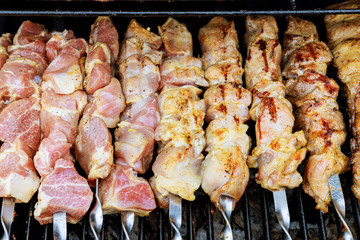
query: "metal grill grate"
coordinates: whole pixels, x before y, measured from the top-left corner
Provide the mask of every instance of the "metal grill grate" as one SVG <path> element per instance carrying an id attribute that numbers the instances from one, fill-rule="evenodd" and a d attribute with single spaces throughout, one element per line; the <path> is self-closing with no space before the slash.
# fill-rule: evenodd
<path id="1" fill-rule="evenodd" d="M 129 21 L 129 17 L 145 16 L 154 18 L 144 19 L 139 19 L 146 24 L 155 25 L 165 20 L 162 16 L 185 16 L 190 18 L 188 25 L 194 37 L 194 47 L 197 43 L 196 39 L 197 31 L 209 20 L 209 16 L 218 15 L 223 15 L 235 20 L 241 38 L 244 33 L 243 29 L 244 15 L 257 14 L 282 15 L 295 14 L 311 15 L 331 13 L 341 13 L 337 11 L 328 11 L 313 9 L 290 10 L 294 1 L 287 2 L 288 9 L 282 10 L 260 11 L 258 5 L 250 1 L 242 1 L 244 7 L 255 10 L 247 11 L 230 11 L 227 3 L 217 3 L 220 10 L 216 11 L 206 8 L 202 11 L 197 11 L 196 6 L 188 9 L 196 9 L 189 11 L 180 11 L 190 4 L 183 1 L 184 6 L 177 11 L 164 10 L 160 12 L 156 11 L 148 11 L 146 5 L 142 9 L 129 11 L 111 10 L 111 6 L 100 5 L 99 11 L 81 10 L 82 11 L 66 10 L 67 4 L 52 4 L 56 7 L 42 10 L 27 10 L 26 7 L 16 8 L 12 5 L 4 5 L 0 12 L 0 31 L 15 31 L 21 21 L 36 16 L 44 16 L 34 20 L 46 24 L 49 29 L 61 30 L 65 27 L 77 26 L 72 28 L 80 36 L 87 38 L 90 25 L 94 19 L 82 17 L 103 14 L 116 16 L 122 18 L 114 18 L 115 22 L 121 22 L 122 24 L 115 24 L 121 34 Z M 242 236 L 242 239 L 277 239 L 281 234 L 281 230 L 274 216 L 273 203 L 268 191 L 260 188 L 254 181 L 254 172 L 251 172 L 252 179 L 242 198 L 238 203 L 232 217 L 232 225 L 235 236 Z M 288 192 L 289 206 L 292 220 L 290 232 L 294 239 L 337 239 L 341 232 L 340 220 L 331 206 L 329 214 L 324 214 L 314 209 L 314 200 L 307 196 L 302 189 L 298 188 Z M 222 226 L 222 220 L 217 209 L 210 203 L 209 198 L 200 190 L 194 203 L 187 202 L 183 203 L 183 220 L 182 233 L 185 240 L 204 239 L 210 240 L 217 239 Z M 12 239 L 52 239 L 52 225 L 40 226 L 33 217 L 33 209 L 37 199 L 35 195 L 29 204 L 17 204 L 15 220 L 12 226 Z M 132 232 L 132 236 L 139 240 L 152 239 L 166 240 L 171 238 L 173 233 L 168 221 L 168 214 L 166 210 L 157 209 L 149 217 L 137 218 L 137 222 Z M 358 202 L 350 191 L 351 177 L 351 172 L 342 177 L 343 188 L 346 197 L 347 213 L 347 219 L 356 237 L 360 240 L 360 215 Z M 122 229 L 120 215 L 105 216 L 104 226 L 101 236 L 101 240 L 120 239 L 125 239 Z M 88 215 L 76 225 L 68 225 L 69 239 L 94 239 L 89 228 Z M 324 28 L 321 16 L 310 19 L 316 22 L 320 32 L 324 33 Z M 279 17 L 279 25 L 284 25 L 285 21 L 284 17 Z M 329 76 L 335 77 L 335 71 L 329 71 Z M 344 103 L 346 98 L 340 96 L 339 102 Z M 342 111 L 347 122 L 345 110 L 343 106 Z M 276 1 L 281 3 L 275 6 L 282 5 L 284 1 Z M 360 13 L 359 9 L 350 11 Z M 77 22 L 68 26 L 68 22 Z M 243 47 L 241 55 L 245 56 Z M 349 140 L 344 144 L 349 146 Z M 249 133 L 254 137 L 255 133 Z M 283 31 L 285 26 L 281 26 Z M 304 2 L 303 7 L 307 6 Z"/>

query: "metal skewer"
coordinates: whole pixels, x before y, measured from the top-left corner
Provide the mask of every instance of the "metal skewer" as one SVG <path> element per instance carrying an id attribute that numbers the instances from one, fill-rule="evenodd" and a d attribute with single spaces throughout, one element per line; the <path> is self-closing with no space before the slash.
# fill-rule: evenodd
<path id="1" fill-rule="evenodd" d="M 174 236 L 172 239 L 173 240 L 182 240 L 182 238 L 180 232 L 181 225 L 182 219 L 182 198 L 176 195 L 170 194 L 169 207 L 169 217 L 170 223 L 174 230 L 175 231 Z"/>
<path id="2" fill-rule="evenodd" d="M 54 240 L 66 240 L 67 238 L 67 227 L 66 212 L 58 212 L 53 215 L 53 236 Z"/>
<path id="3" fill-rule="evenodd" d="M 234 201 L 231 197 L 225 196 L 220 196 L 220 202 L 219 204 L 220 210 L 223 216 L 225 221 L 225 225 L 220 235 L 221 239 L 224 240 L 233 240 L 233 233 L 232 231 L 230 219 L 234 205 Z"/>
<path id="4" fill-rule="evenodd" d="M 11 227 L 14 217 L 15 199 L 13 198 L 3 198 L 2 206 L 1 211 L 1 223 L 4 231 L 2 235 L 1 240 L 9 240 L 10 238 Z"/>
<path id="5" fill-rule="evenodd" d="M 90 213 L 89 216 L 90 227 L 94 236 L 96 240 L 100 239 L 99 238 L 103 223 L 103 213 L 101 203 L 99 198 L 98 191 L 99 180 L 97 179 L 96 179 L 95 198 L 95 204 Z"/>
<path id="6" fill-rule="evenodd" d="M 122 212 L 121 215 L 121 220 L 122 226 L 125 236 L 126 240 L 130 240 L 130 236 L 129 235 L 133 227 L 134 223 L 134 216 L 135 216 L 134 212 Z"/>
<path id="7" fill-rule="evenodd" d="M 284 239 L 286 240 L 290 240 L 292 239 L 290 233 L 289 235 L 290 221 L 290 217 L 288 205 L 287 201 L 286 192 L 285 190 L 282 190 L 278 191 L 274 191 L 273 194 L 275 209 L 276 217 L 284 233 Z"/>
<path id="8" fill-rule="evenodd" d="M 333 204 L 338 215 L 343 224 L 344 228 L 342 235 L 340 239 L 347 240 L 352 240 L 354 239 L 350 229 L 347 224 L 345 220 L 345 210 L 346 212 L 344 195 L 343 194 L 340 180 L 339 175 L 334 175 L 329 178 L 328 182 L 332 199 Z"/>

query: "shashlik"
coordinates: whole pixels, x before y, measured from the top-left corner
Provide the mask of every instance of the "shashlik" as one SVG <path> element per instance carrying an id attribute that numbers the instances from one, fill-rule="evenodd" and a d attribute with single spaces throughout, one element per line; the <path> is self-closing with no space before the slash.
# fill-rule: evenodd
<path id="1" fill-rule="evenodd" d="M 248 48 L 248 54 L 245 66 L 245 74 L 246 86 L 253 95 L 253 102 L 250 111 L 250 116 L 255 122 L 257 145 L 252 151 L 252 155 L 248 157 L 248 166 L 254 168 L 258 168 L 258 172 L 256 175 L 256 182 L 260 184 L 264 188 L 274 191 L 280 190 L 286 188 L 293 188 L 298 186 L 302 183 L 302 178 L 297 168 L 306 156 L 306 140 L 303 131 L 292 133 L 294 122 L 291 103 L 285 97 L 285 87 L 282 82 L 280 65 L 281 57 L 281 47 L 278 40 L 278 28 L 274 17 L 266 16 L 260 16 L 258 17 L 247 17 L 246 22 L 246 31 L 245 38 Z"/>
<path id="2" fill-rule="evenodd" d="M 152 167 L 155 176 L 149 180 L 157 198 L 158 205 L 162 208 L 169 208 L 169 198 L 171 194 L 175 195 L 192 202 L 195 198 L 194 192 L 198 189 L 201 183 L 201 163 L 203 159 L 202 152 L 205 146 L 204 130 L 202 128 L 203 122 L 205 115 L 205 105 L 204 100 L 200 100 L 199 96 L 202 92 L 196 85 L 208 86 L 208 84 L 205 80 L 200 61 L 192 56 L 192 37 L 185 25 L 172 18 L 168 18 L 163 25 L 158 27 L 159 31 L 164 43 L 164 52 L 165 58 L 160 68 L 161 76 L 161 81 L 160 85 L 162 90 L 158 98 L 158 103 L 161 119 L 159 125 L 156 129 L 155 134 L 155 139 L 159 144 L 158 155 Z"/>
<path id="3" fill-rule="evenodd" d="M 287 58 L 284 61 L 283 75 L 286 79 L 286 93 L 295 108 L 296 129 L 303 130 L 307 140 L 307 148 L 310 153 L 309 158 L 305 166 L 303 186 L 304 191 L 314 198 L 317 203 L 316 208 L 326 212 L 328 211 L 328 206 L 331 200 L 330 191 L 328 180 L 332 175 L 342 173 L 348 162 L 348 158 L 341 152 L 341 146 L 344 142 L 346 138 L 346 130 L 343 118 L 336 100 L 338 95 L 339 87 L 334 79 L 326 77 L 327 64 L 332 60 L 331 52 L 324 42 L 319 42 L 317 31 L 315 25 L 311 22 L 298 18 L 288 17 L 288 25 L 284 37 L 284 50 L 287 54 Z"/>
<path id="4" fill-rule="evenodd" d="M 41 176 L 41 182 L 38 193 L 38 201 L 35 206 L 34 217 L 42 224 L 52 223 L 53 219 L 53 215 L 58 212 L 65 212 L 67 221 L 71 223 L 76 223 L 85 215 L 89 208 L 92 201 L 92 192 L 85 178 L 79 175 L 76 170 L 73 163 L 74 159 L 70 151 L 74 144 L 77 132 L 78 122 L 80 117 L 87 102 L 87 98 L 85 93 L 82 89 L 83 69 L 82 57 L 85 53 L 87 43 L 84 39 L 76 38 L 72 32 L 66 30 L 63 32 L 52 32 L 52 36 L 46 49 L 48 55 L 52 60 L 42 77 L 41 112 L 41 128 L 43 137 L 39 149 L 34 158 L 36 168 Z"/>
<path id="5" fill-rule="evenodd" d="M 155 129 L 158 123 L 159 119 L 157 107 L 156 94 L 159 85 L 160 75 L 158 65 L 161 60 L 161 53 L 159 49 L 162 43 L 161 38 L 155 34 L 146 30 L 134 20 L 132 19 L 125 34 L 125 39 L 121 46 L 119 61 L 119 71 L 121 84 L 123 88 L 126 104 L 126 109 L 122 114 L 118 128 L 114 131 L 115 139 L 115 155 L 116 159 L 109 176 L 100 183 L 100 194 L 103 207 L 105 214 L 109 214 L 127 211 L 142 216 L 148 215 L 156 206 L 154 195 L 148 182 L 143 178 L 137 176 L 137 173 L 145 173 L 148 169 L 153 156 L 154 146 Z"/>
<path id="6" fill-rule="evenodd" d="M 359 86 L 359 71 L 360 67 L 359 63 L 360 49 L 360 34 L 359 30 L 360 18 L 358 14 L 342 14 L 338 15 L 329 15 L 324 18 L 327 31 L 328 44 L 334 56 L 333 64 L 338 70 L 337 74 L 339 79 L 344 83 L 347 100 L 347 109 L 349 116 L 349 120 L 352 132 L 351 147 L 352 152 L 351 161 L 353 165 L 353 184 L 352 189 L 357 199 L 360 199 L 360 162 L 359 155 L 360 133 L 359 119 L 360 105 L 360 99 L 358 94 Z M 360 1 L 347 1 L 342 3 L 330 6 L 330 9 L 336 8 L 343 9 L 356 9 L 360 8 Z"/>
<path id="7" fill-rule="evenodd" d="M 201 185 L 203 189 L 210 197 L 212 202 L 219 208 L 220 196 L 224 196 L 231 197 L 231 201 L 237 202 L 241 197 L 247 185 L 249 178 L 249 171 L 246 161 L 251 145 L 250 138 L 246 133 L 249 127 L 243 123 L 250 118 L 248 106 L 251 104 L 251 93 L 247 90 L 241 87 L 243 70 L 241 66 L 242 62 L 241 56 L 238 50 L 238 40 L 234 22 L 229 22 L 225 19 L 221 17 L 214 17 L 207 25 L 200 29 L 199 35 L 200 44 L 203 54 L 202 60 L 206 77 L 211 86 L 204 92 L 204 97 L 206 108 L 206 115 L 205 119 L 209 124 L 206 130 L 206 151 L 208 152 L 202 164 L 202 181 Z"/>

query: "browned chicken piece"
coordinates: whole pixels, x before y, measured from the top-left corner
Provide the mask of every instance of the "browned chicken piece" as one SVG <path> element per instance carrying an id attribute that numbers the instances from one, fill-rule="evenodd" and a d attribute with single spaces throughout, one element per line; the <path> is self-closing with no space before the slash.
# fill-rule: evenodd
<path id="1" fill-rule="evenodd" d="M 247 31 L 245 35 L 245 40 L 248 45 L 248 54 L 245 67 L 245 75 L 246 85 L 253 95 L 253 102 L 250 111 L 250 116 L 256 123 L 255 127 L 256 133 L 257 145 L 253 150 L 252 155 L 248 157 L 248 166 L 254 168 L 258 168 L 258 172 L 256 175 L 256 181 L 264 188 L 274 191 L 280 190 L 286 188 L 293 188 L 299 186 L 302 181 L 302 177 L 297 171 L 297 167 L 304 160 L 306 153 L 306 141 L 303 131 L 293 133 L 294 120 L 291 103 L 285 97 L 285 87 L 282 83 L 280 64 L 281 58 L 281 47 L 278 41 L 278 29 L 275 18 L 268 16 L 261 16 L 259 17 L 247 17 L 245 25 Z"/>
<path id="2" fill-rule="evenodd" d="M 357 14 L 339 14 L 337 15 L 327 15 L 324 20 L 326 27 L 327 31 L 328 45 L 332 49 L 337 45 L 343 41 L 349 39 L 356 38 L 356 39 L 360 37 L 360 16 Z M 347 1 L 337 4 L 328 7 L 328 9 L 356 9 L 360 8 L 360 1 L 356 0 L 355 1 Z"/>
<path id="3" fill-rule="evenodd" d="M 283 53 L 282 62 L 283 64 L 287 62 L 290 55 L 293 51 L 309 43 L 314 41 L 318 41 L 319 39 L 316 28 L 311 22 L 302 20 L 303 19 L 296 18 L 292 16 L 287 16 L 288 22 L 287 28 L 284 34 L 283 45 L 283 50 L 282 55 Z"/>
<path id="4" fill-rule="evenodd" d="M 212 85 L 219 83 L 230 82 L 238 84 L 242 84 L 242 80 L 243 68 L 241 67 L 242 63 L 242 57 L 238 50 L 238 41 L 237 32 L 233 21 L 229 22 L 224 17 L 213 17 L 207 25 L 200 29 L 198 37 L 199 37 L 200 45 L 203 53 L 202 60 L 205 71 L 206 80 Z"/>
<path id="5" fill-rule="evenodd" d="M 306 146 L 310 154 L 309 158 L 305 166 L 303 187 L 305 192 L 314 198 L 317 204 L 316 208 L 326 213 L 331 199 L 328 180 L 332 175 L 339 174 L 343 171 L 346 166 L 348 159 L 341 151 L 341 146 L 344 142 L 346 138 L 346 131 L 343 117 L 339 109 L 336 99 L 338 95 L 339 87 L 335 81 L 325 76 L 328 64 L 332 59 L 331 52 L 325 43 L 318 41 L 316 29 L 315 25 L 311 22 L 298 18 L 288 17 L 288 26 L 284 38 L 286 43 L 285 48 L 292 52 L 288 58 L 284 60 L 285 66 L 283 70 L 283 75 L 288 79 L 286 83 L 286 93 L 288 98 L 292 103 L 295 108 L 296 129 L 303 130 L 305 134 L 307 142 Z M 309 38 L 309 35 L 317 36 Z M 292 37 L 294 43 L 291 42 Z"/>
<path id="6" fill-rule="evenodd" d="M 243 70 L 241 66 L 242 62 L 242 58 L 238 50 L 238 40 L 237 33 L 234 22 L 228 22 L 224 17 L 215 17 L 199 31 L 199 38 L 202 54 L 203 67 L 205 71 L 205 78 L 209 82 L 210 86 L 205 93 L 204 97 L 206 108 L 206 120 L 209 124 L 206 130 L 206 147 L 207 155 L 201 166 L 202 181 L 201 185 L 203 190 L 209 195 L 212 202 L 218 207 L 220 206 L 220 197 L 225 196 L 229 198 L 234 202 L 233 206 L 240 199 L 244 192 L 249 179 L 249 171 L 246 161 L 250 149 L 251 141 L 250 137 L 246 134 L 248 126 L 244 124 L 250 117 L 248 108 L 251 103 L 251 93 L 247 90 L 241 87 Z"/>
<path id="7" fill-rule="evenodd" d="M 339 79 L 344 83 L 347 100 L 347 110 L 349 115 L 349 119 L 352 131 L 351 148 L 352 152 L 351 161 L 353 165 L 353 183 L 352 190 L 359 201 L 360 199 L 360 133 L 360 100 L 359 91 L 360 83 L 359 79 L 360 61 L 360 31 L 359 33 L 360 16 L 356 14 L 344 14 L 340 15 L 329 15 L 325 17 L 325 22 L 327 30 L 327 34 L 329 45 L 332 49 L 334 57 L 334 65 L 337 69 Z M 330 9 L 334 8 L 347 9 L 356 9 L 360 8 L 360 1 L 347 1 L 340 4 L 333 5 L 329 7 Z"/>
<path id="8" fill-rule="evenodd" d="M 176 55 L 185 56 L 193 56 L 193 45 L 191 33 L 187 29 L 185 25 L 172 18 L 168 18 L 166 22 L 162 26 L 158 26 L 159 34 L 161 35 L 163 42 L 163 46 L 165 50 L 166 56 L 172 56 Z"/>
<path id="9" fill-rule="evenodd" d="M 160 122 L 155 131 L 155 139 L 159 146 L 158 151 L 158 155 L 152 167 L 154 175 L 150 180 L 150 183 L 156 196 L 158 205 L 162 208 L 169 208 L 169 196 L 176 195 L 181 198 L 191 201 L 195 200 L 195 196 L 194 192 L 198 189 L 201 183 L 201 163 L 203 160 L 202 152 L 205 146 L 205 133 L 202 127 L 205 116 L 205 102 L 198 97 L 202 92 L 197 86 L 208 86 L 207 82 L 204 78 L 204 74 L 202 70 L 202 63 L 199 59 L 192 57 L 192 36 L 184 24 L 177 21 L 175 19 L 169 18 L 164 25 L 158 27 L 161 36 L 163 40 L 164 59 L 160 67 L 161 77 L 160 85 L 161 91 L 158 98 L 158 106 L 160 114 Z"/>

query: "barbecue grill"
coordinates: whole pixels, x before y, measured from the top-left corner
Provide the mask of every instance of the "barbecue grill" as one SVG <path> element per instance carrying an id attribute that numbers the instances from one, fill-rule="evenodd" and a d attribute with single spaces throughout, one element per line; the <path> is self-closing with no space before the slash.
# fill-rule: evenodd
<path id="1" fill-rule="evenodd" d="M 168 16 L 175 17 L 186 24 L 193 36 L 194 44 L 194 57 L 201 53 L 197 39 L 198 30 L 207 23 L 213 16 L 220 15 L 235 21 L 240 40 L 245 33 L 244 22 L 246 15 L 272 15 L 277 16 L 281 40 L 286 24 L 285 15 L 302 15 L 316 24 L 321 40 L 326 41 L 325 28 L 322 15 L 332 13 L 360 13 L 360 9 L 344 10 L 325 10 L 325 7 L 339 1 L 289 0 L 274 0 L 270 2 L 265 0 L 219 1 L 199 1 L 195 2 L 179 1 L 168 2 L 164 1 L 116 1 L 105 3 L 90 1 L 75 1 L 71 2 L 55 1 L 29 1 L 20 0 L 3 2 L 0 11 L 0 32 L 8 32 L 15 33 L 21 22 L 28 19 L 46 25 L 47 29 L 52 30 L 72 29 L 78 37 L 88 38 L 90 31 L 90 27 L 97 15 L 110 15 L 121 37 L 125 31 L 130 19 L 135 18 L 141 23 L 156 31 L 156 26 L 162 24 Z M 273 201 L 270 192 L 261 188 L 254 180 L 255 170 L 252 169 L 248 187 L 232 214 L 232 226 L 234 234 L 234 239 L 282 239 L 282 230 L 275 217 Z M 337 239 L 342 230 L 342 224 L 331 204 L 328 215 L 314 209 L 315 201 L 304 193 L 300 188 L 287 191 L 291 220 L 290 233 L 294 239 Z M 221 214 L 211 203 L 208 196 L 198 189 L 196 201 L 192 202 L 183 202 L 183 224 L 181 229 L 184 239 L 218 239 L 223 225 Z M 16 204 L 16 213 L 11 232 L 12 239 L 52 239 L 52 225 L 42 226 L 33 218 L 33 211 L 37 195 L 27 204 Z M 158 239 L 163 240 L 172 238 L 173 231 L 169 223 L 167 210 L 157 209 L 147 217 L 137 219 L 131 234 L 132 239 Z M 346 219 L 356 239 L 360 239 L 360 212 L 358 204 L 350 189 L 352 178 L 350 173 L 341 175 L 347 210 Z M 125 239 L 121 224 L 121 216 L 118 214 L 105 216 L 101 239 Z M 68 233 L 69 239 L 93 239 L 88 220 L 86 215 L 83 220 L 75 225 L 68 224 Z M 348 124 L 344 94 L 340 93 L 338 101 L 346 123 Z M 343 147 L 344 152 L 350 157 L 350 145 L 349 141 L 351 133 L 348 125 L 348 137 Z M 330 66 L 328 70 L 328 76 L 336 79 L 336 70 Z M 250 136 L 255 140 L 254 124 L 249 121 L 250 129 Z M 246 56 L 246 47 L 241 44 L 242 57 Z M 153 173 L 148 173 L 144 176 L 148 178 Z M 83 173 L 79 166 L 79 172 Z"/>

